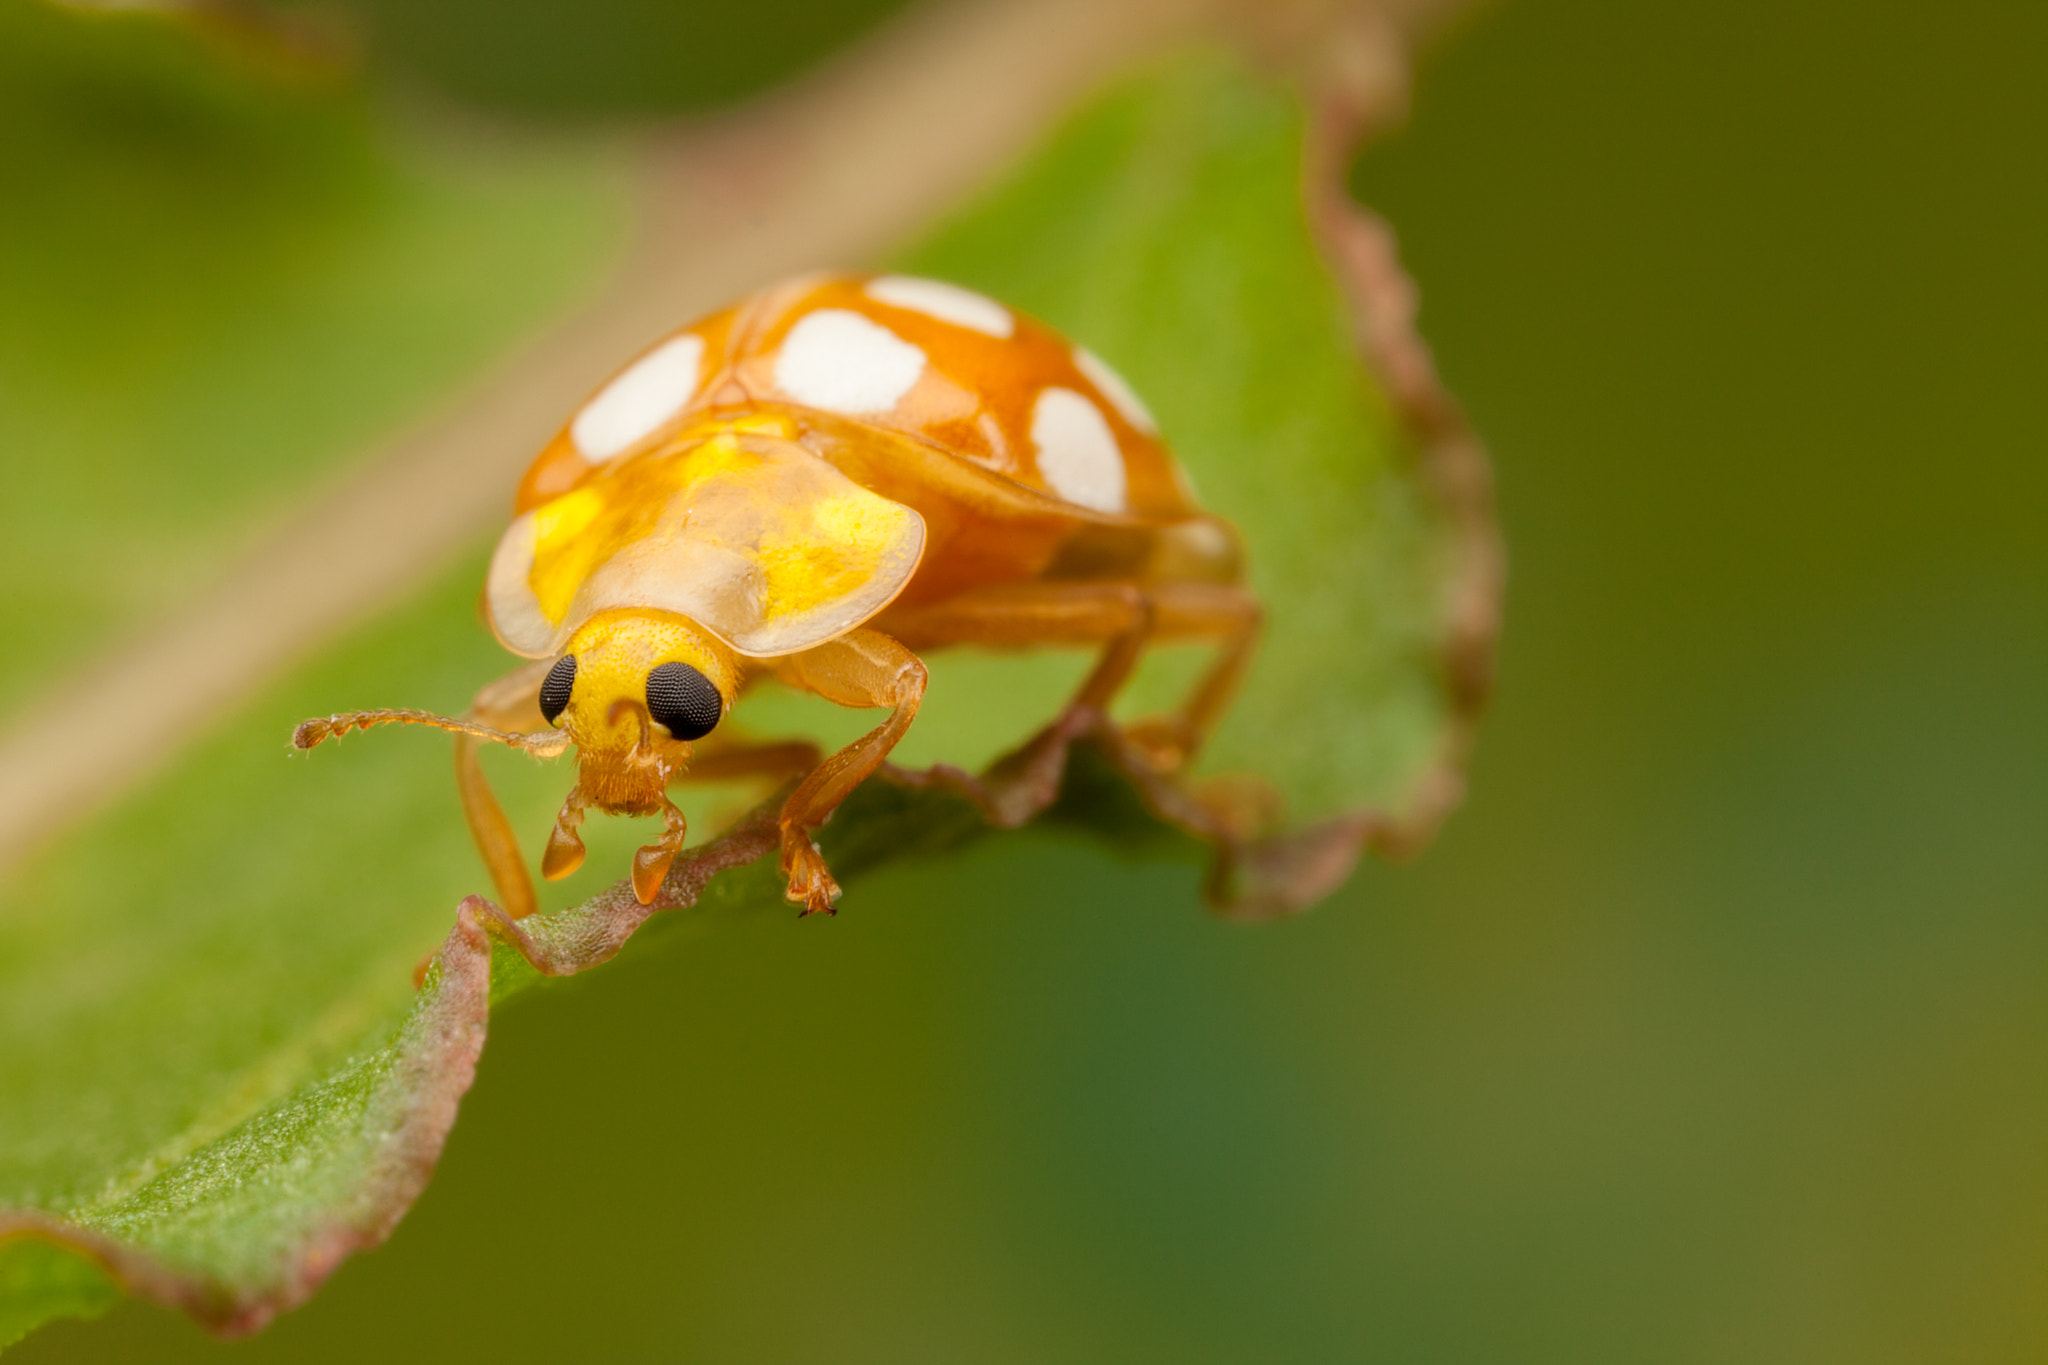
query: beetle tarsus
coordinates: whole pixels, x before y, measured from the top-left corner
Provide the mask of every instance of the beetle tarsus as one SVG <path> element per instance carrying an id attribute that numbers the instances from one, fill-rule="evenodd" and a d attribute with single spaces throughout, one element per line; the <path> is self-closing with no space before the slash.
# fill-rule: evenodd
<path id="1" fill-rule="evenodd" d="M 798 918 L 816 914 L 836 915 L 835 903 L 841 893 L 841 888 L 831 874 L 821 853 L 803 830 L 786 830 L 783 843 L 782 868 L 787 878 L 786 900 L 803 907 Z"/>
<path id="2" fill-rule="evenodd" d="M 1161 716 L 1135 722 L 1122 729 L 1123 741 L 1139 754 L 1153 771 L 1163 776 L 1171 776 L 1185 768 L 1199 746 L 1199 736 L 1185 719 L 1175 716 Z"/>

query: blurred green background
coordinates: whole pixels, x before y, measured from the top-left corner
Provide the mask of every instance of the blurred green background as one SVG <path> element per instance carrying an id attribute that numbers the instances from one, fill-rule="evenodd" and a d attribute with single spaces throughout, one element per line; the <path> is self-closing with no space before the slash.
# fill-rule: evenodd
<path id="1" fill-rule="evenodd" d="M 2048 317 L 2047 11 L 2036 3 L 1632 5 L 1616 0 L 1521 0 L 1470 19 L 1424 63 L 1412 127 L 1360 165 L 1358 190 L 1399 228 L 1442 369 L 1495 451 L 1513 570 L 1500 688 L 1463 809 L 1418 864 L 1373 868 L 1305 919 L 1246 930 L 1201 915 L 1191 868 L 1128 866 L 1091 844 L 1032 834 L 877 878 L 825 932 L 778 917 L 655 939 L 611 967 L 505 1011 L 434 1184 L 386 1248 L 349 1262 L 310 1306 L 231 1346 L 143 1305 L 42 1330 L 16 1350 L 20 1362 L 382 1359 L 1720 1361 L 2040 1360 L 2048 1349 L 2048 427 L 2040 399 Z M 617 117 L 642 96 L 540 80 L 512 22 L 454 62 L 424 20 L 391 22 L 372 59 L 397 79 L 529 119 Z M 852 32 L 859 16 L 821 7 L 818 32 Z"/>

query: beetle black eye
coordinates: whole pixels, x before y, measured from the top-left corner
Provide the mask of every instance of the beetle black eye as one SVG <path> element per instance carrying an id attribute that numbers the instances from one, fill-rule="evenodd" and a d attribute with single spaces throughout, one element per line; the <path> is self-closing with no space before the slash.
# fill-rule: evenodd
<path id="1" fill-rule="evenodd" d="M 723 699 L 713 683 L 695 668 L 680 662 L 668 662 L 650 670 L 647 683 L 648 714 L 678 739 L 695 740 L 709 733 L 722 717 Z"/>
<path id="2" fill-rule="evenodd" d="M 550 725 L 556 725 L 570 698 L 577 671 L 577 661 L 574 655 L 565 655 L 554 664 L 542 682 L 539 694 L 539 703 L 542 714 Z"/>

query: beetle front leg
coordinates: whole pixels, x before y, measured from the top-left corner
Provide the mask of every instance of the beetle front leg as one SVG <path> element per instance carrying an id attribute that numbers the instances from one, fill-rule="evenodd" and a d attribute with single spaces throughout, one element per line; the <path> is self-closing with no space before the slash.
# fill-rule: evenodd
<path id="1" fill-rule="evenodd" d="M 772 661 L 776 674 L 787 683 L 847 707 L 891 707 L 891 714 L 881 725 L 823 760 L 786 800 L 779 817 L 782 835 L 781 867 L 788 879 L 787 899 L 804 907 L 802 914 L 831 913 L 840 890 L 810 835 L 854 789 L 881 765 L 915 718 L 926 687 L 927 671 L 920 658 L 897 641 L 874 630 L 858 629 L 822 646 Z"/>

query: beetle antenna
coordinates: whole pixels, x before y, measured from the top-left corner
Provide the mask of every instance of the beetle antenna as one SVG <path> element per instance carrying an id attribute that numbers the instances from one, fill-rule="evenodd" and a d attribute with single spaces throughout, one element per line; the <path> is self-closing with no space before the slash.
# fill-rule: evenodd
<path id="1" fill-rule="evenodd" d="M 355 730 L 388 724 L 408 724 L 423 725 L 502 744 L 522 750 L 538 758 L 551 758 L 565 751 L 571 742 L 566 731 L 552 729 L 529 735 L 510 733 L 467 721 L 413 709 L 396 708 L 345 712 L 301 722 L 293 731 L 292 744 L 296 749 L 309 750 L 327 739 L 341 736 Z"/>

